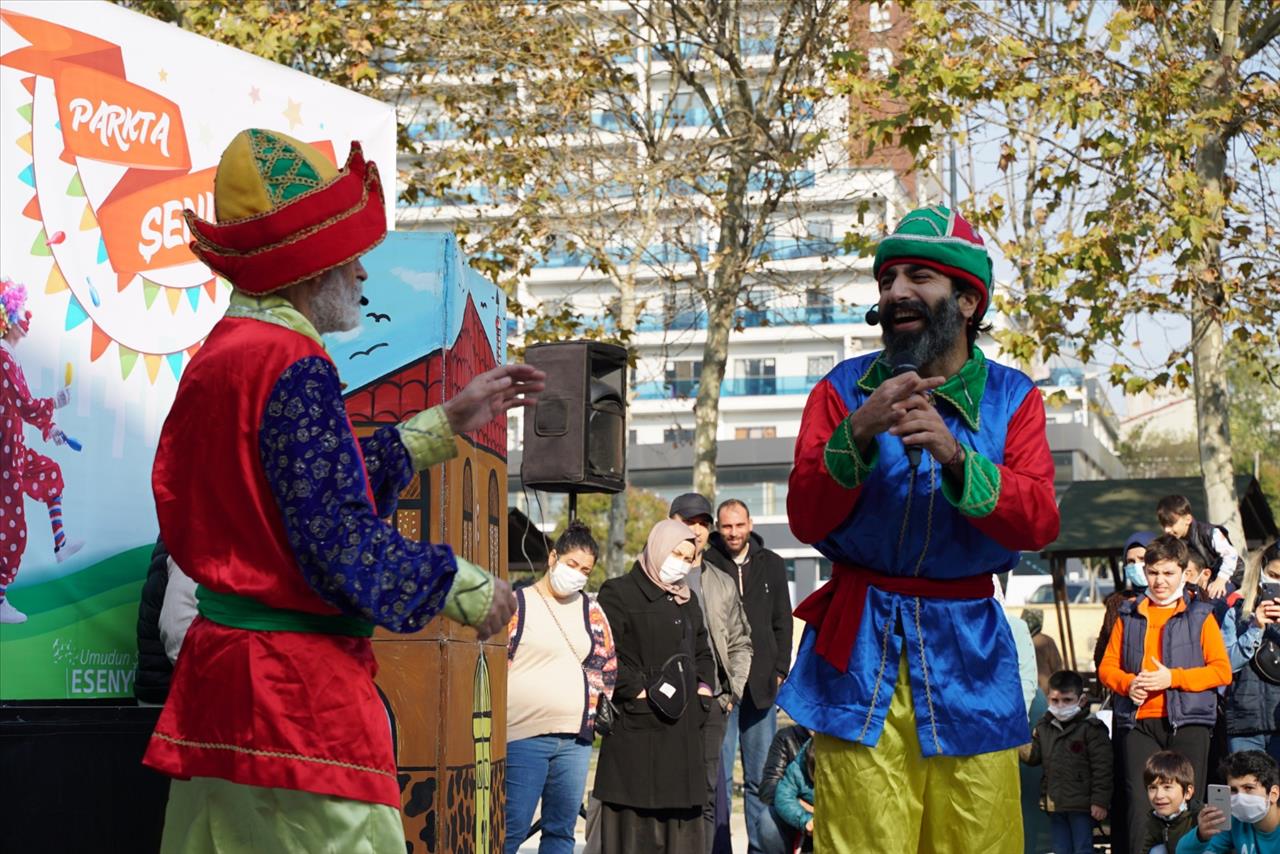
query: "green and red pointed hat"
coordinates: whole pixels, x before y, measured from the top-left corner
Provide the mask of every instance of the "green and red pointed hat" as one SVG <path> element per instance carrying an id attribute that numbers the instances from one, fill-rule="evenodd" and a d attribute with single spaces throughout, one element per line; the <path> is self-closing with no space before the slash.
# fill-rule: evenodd
<path id="1" fill-rule="evenodd" d="M 939 271 L 979 291 L 980 302 L 973 321 L 980 321 L 989 306 L 993 269 L 993 263 L 982 239 L 970 223 L 957 213 L 944 206 L 938 205 L 914 210 L 901 219 L 893 233 L 882 240 L 877 249 L 873 265 L 873 275 L 878 282 L 881 271 L 898 264 L 915 264 Z"/>

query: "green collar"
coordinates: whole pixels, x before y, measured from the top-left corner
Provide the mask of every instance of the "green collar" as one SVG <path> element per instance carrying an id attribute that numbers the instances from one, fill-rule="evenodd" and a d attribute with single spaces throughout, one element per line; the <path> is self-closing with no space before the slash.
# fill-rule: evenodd
<path id="1" fill-rule="evenodd" d="M 942 386 L 934 390 L 933 394 L 946 400 L 957 410 L 971 429 L 976 431 L 980 429 L 980 406 L 987 379 L 988 369 L 987 362 L 981 350 L 974 346 L 968 359 L 957 373 L 947 379 Z M 870 394 L 892 375 L 892 369 L 882 352 L 872 363 L 856 384 Z"/>
<path id="2" fill-rule="evenodd" d="M 227 317 L 250 318 L 270 323 L 290 329 L 309 338 L 324 348 L 324 342 L 312 323 L 287 300 L 280 296 L 271 294 L 256 296 L 235 289 L 231 297 L 229 310 L 225 313 Z"/>

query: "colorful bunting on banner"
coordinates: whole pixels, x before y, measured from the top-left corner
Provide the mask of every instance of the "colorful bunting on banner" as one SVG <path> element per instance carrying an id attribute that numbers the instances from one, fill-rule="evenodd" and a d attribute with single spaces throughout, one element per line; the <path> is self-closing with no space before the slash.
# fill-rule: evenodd
<path id="1" fill-rule="evenodd" d="M 143 291 L 146 308 L 150 309 L 160 291 L 161 287 L 155 283 L 148 280 L 142 277 L 143 285 Z"/>
<path id="2" fill-rule="evenodd" d="M 56 261 L 52 266 L 46 283 L 45 294 L 53 294 L 67 289 L 68 285 Z"/>
<path id="3" fill-rule="evenodd" d="M 81 231 L 86 231 L 98 228 L 98 222 L 90 205 L 86 205 L 82 215 L 79 227 Z"/>
<path id="4" fill-rule="evenodd" d="M 29 102 L 20 106 L 17 110 L 18 114 L 29 124 L 31 124 L 31 119 L 33 111 L 33 104 Z"/>
<path id="5" fill-rule="evenodd" d="M 34 189 L 35 184 L 33 164 L 28 164 L 19 174 L 19 180 Z"/>
<path id="6" fill-rule="evenodd" d="M 36 78 L 35 75 L 23 78 L 20 81 L 29 94 L 34 95 L 34 90 L 36 82 Z"/>
<path id="7" fill-rule="evenodd" d="M 136 352 L 122 345 L 118 344 L 122 380 L 126 380 L 129 376 L 134 368 L 139 354 Z"/>
<path id="8" fill-rule="evenodd" d="M 130 285 L 134 278 L 134 274 L 127 272 L 125 273 L 117 273 L 117 291 L 122 292 Z"/>
<path id="9" fill-rule="evenodd" d="M 144 354 L 144 361 L 149 380 L 153 384 L 155 383 L 161 363 L 161 356 L 153 354 Z"/>
<path id="10" fill-rule="evenodd" d="M 108 257 L 104 239 L 100 235 L 97 259 L 97 264 L 105 263 L 108 259 Z"/>
<path id="11" fill-rule="evenodd" d="M 75 328 L 88 319 L 88 316 L 73 293 L 69 299 L 64 328 L 69 331 Z"/>
<path id="12" fill-rule="evenodd" d="M 169 354 L 165 357 L 175 380 L 179 380 L 181 376 L 184 352 L 180 351 L 175 353 Z"/>
<path id="13" fill-rule="evenodd" d="M 112 339 L 95 324 L 93 324 L 92 329 L 90 349 L 90 361 L 93 362 L 98 360 L 106 350 L 108 346 L 112 343 Z"/>
<path id="14" fill-rule="evenodd" d="M 29 131 L 17 140 L 17 144 L 23 151 L 29 155 L 31 155 L 33 151 L 32 146 L 32 135 Z"/>
<path id="15" fill-rule="evenodd" d="M 37 197 L 33 196 L 23 209 L 22 213 L 24 217 L 37 221 L 41 221 L 41 215 L 39 203 Z"/>
<path id="16" fill-rule="evenodd" d="M 205 282 L 203 286 L 210 300 L 216 300 L 216 294 L 217 278 L 212 278 L 206 282 Z"/>
<path id="17" fill-rule="evenodd" d="M 177 309 L 181 296 L 181 290 L 173 288 L 165 288 L 165 295 L 170 308 L 171 314 L 176 314 Z"/>
<path id="18" fill-rule="evenodd" d="M 74 197 L 84 197 L 85 193 L 81 179 L 78 171 L 74 173 L 66 191 L 66 195 Z"/>
<path id="19" fill-rule="evenodd" d="M 52 254 L 47 241 L 47 236 L 45 230 L 41 228 L 34 241 L 31 248 L 30 254 L 34 256 L 49 256 Z"/>

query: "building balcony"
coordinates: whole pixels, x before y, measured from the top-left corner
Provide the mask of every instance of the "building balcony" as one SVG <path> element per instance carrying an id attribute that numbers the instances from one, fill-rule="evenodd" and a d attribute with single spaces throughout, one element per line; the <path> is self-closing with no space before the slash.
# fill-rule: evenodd
<path id="1" fill-rule="evenodd" d="M 823 378 L 819 376 L 787 376 L 735 378 L 724 380 L 721 387 L 721 397 L 807 395 L 816 383 Z M 698 379 L 678 379 L 635 383 L 635 399 L 642 400 L 684 399 L 696 397 L 698 389 Z"/>
<path id="2" fill-rule="evenodd" d="M 777 326 L 808 326 L 830 324 L 857 324 L 865 322 L 866 306 L 818 305 L 768 308 L 757 310 L 739 309 L 736 314 L 737 323 L 744 329 Z M 636 331 L 640 332 L 704 330 L 707 324 L 705 312 L 690 310 L 664 316 L 643 316 L 638 321 Z"/>

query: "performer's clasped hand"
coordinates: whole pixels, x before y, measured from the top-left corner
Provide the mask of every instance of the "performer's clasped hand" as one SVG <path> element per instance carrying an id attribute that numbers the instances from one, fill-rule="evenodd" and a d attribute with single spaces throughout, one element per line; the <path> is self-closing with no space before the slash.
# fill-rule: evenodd
<path id="1" fill-rule="evenodd" d="M 899 431 L 910 413 L 920 406 L 933 410 L 925 394 L 943 384 L 945 377 L 922 378 L 917 373 L 908 373 L 885 380 L 851 416 L 853 436 L 860 449 L 865 452 L 876 435 L 887 431 L 899 436 L 912 431 Z M 934 415 L 949 441 L 951 434 L 934 410 Z M 909 442 L 904 438 L 904 444 L 920 444 L 932 452 L 933 447 L 918 440 Z M 952 450 L 948 440 L 947 453 Z"/>

